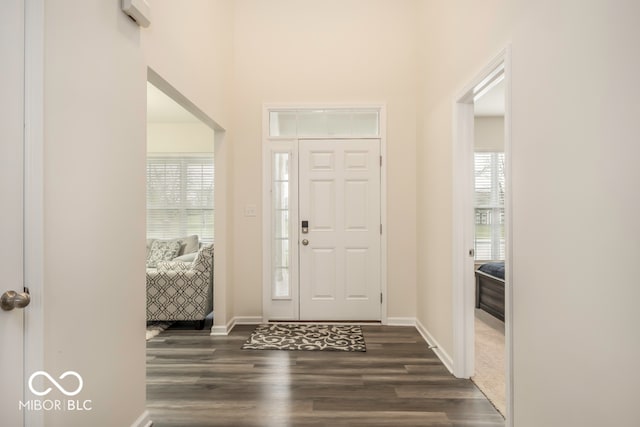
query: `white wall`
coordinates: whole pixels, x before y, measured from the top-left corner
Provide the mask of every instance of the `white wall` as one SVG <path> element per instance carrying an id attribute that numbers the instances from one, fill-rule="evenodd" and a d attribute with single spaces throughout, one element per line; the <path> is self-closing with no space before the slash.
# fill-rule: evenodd
<path id="1" fill-rule="evenodd" d="M 388 115 L 388 208 L 389 316 L 411 317 L 415 315 L 415 149 L 416 116 L 415 85 L 417 77 L 416 37 L 417 31 L 417 1 L 365 0 L 342 1 L 278 0 L 266 2 L 259 0 L 240 0 L 235 2 L 234 60 L 234 213 L 236 220 L 233 236 L 235 247 L 234 286 L 240 298 L 236 298 L 236 316 L 260 316 L 262 312 L 261 257 L 261 208 L 257 217 L 243 217 L 245 204 L 261 205 L 261 171 L 262 103 L 386 103 Z"/>
<path id="2" fill-rule="evenodd" d="M 118 2 L 55 0 L 45 4 L 44 145 L 44 368 L 55 377 L 70 369 L 83 375 L 84 387 L 77 399 L 92 399 L 92 412 L 51 411 L 44 414 L 46 426 L 129 426 L 145 411 L 145 347 L 144 336 L 145 314 L 144 230 L 145 212 L 145 125 L 146 71 L 140 48 L 140 31 L 119 9 Z"/>
<path id="3" fill-rule="evenodd" d="M 422 12 L 421 63 L 425 80 L 420 93 L 420 130 L 418 146 L 418 204 L 419 232 L 418 317 L 448 352 L 452 351 L 451 310 L 451 128 L 453 98 L 510 40 L 513 54 L 512 93 L 513 234 L 514 426 L 636 426 L 636 390 L 640 375 L 637 363 L 640 352 L 640 335 L 636 330 L 640 317 L 636 304 L 640 296 L 635 261 L 640 256 L 638 212 L 640 197 L 635 184 L 640 181 L 638 133 L 640 54 L 635 45 L 640 36 L 635 20 L 640 14 L 640 3 L 629 1 L 485 1 L 460 0 L 448 2 L 425 2 Z"/>
<path id="4" fill-rule="evenodd" d="M 519 1 L 518 10 L 522 23 L 515 27 L 513 37 L 513 80 L 514 297 L 515 370 L 516 374 L 515 417 L 518 426 L 565 426 L 638 425 L 636 389 L 640 379 L 637 362 L 640 357 L 640 312 L 637 308 L 640 292 L 636 264 L 640 256 L 640 226 L 637 213 L 640 207 L 640 169 L 637 161 L 640 157 L 640 101 L 640 53 L 638 49 L 640 5 L 637 1 L 565 1 L 560 3 L 547 0 L 534 3 Z M 551 208 L 540 216 L 540 206 Z M 533 351 L 545 347 L 551 351 Z"/>
<path id="5" fill-rule="evenodd" d="M 147 123 L 147 151 L 150 153 L 205 153 L 214 151 L 214 131 L 208 126 L 200 122 L 195 123 Z"/>
<path id="6" fill-rule="evenodd" d="M 141 30 L 120 11 L 120 2 L 52 0 L 45 3 L 44 126 L 44 296 L 44 369 L 53 374 L 75 369 L 84 377 L 84 388 L 78 399 L 92 399 L 92 412 L 49 412 L 44 414 L 46 426 L 129 426 L 145 412 L 145 274 L 144 263 L 145 220 L 146 98 L 147 63 L 211 117 L 222 122 L 228 119 L 231 58 L 231 8 L 226 1 L 191 1 L 176 14 L 175 2 L 150 0 L 154 18 L 149 30 Z M 219 136 L 216 150 L 226 151 Z M 229 305 L 223 295 L 221 313 Z M 226 197 L 224 189 L 216 197 Z"/>
<path id="7" fill-rule="evenodd" d="M 504 152 L 504 117 L 495 116 L 479 116 L 474 119 L 474 151 L 497 152 Z"/>

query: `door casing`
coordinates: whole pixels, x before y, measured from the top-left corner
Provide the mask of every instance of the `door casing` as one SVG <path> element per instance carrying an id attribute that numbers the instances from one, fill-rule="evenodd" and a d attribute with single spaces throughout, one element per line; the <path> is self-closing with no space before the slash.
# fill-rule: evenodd
<path id="1" fill-rule="evenodd" d="M 380 321 L 383 325 L 388 323 L 387 306 L 388 293 L 387 282 L 387 184 L 386 151 L 387 147 L 386 130 L 386 107 L 385 103 L 363 104 L 283 104 L 269 103 L 263 105 L 263 141 L 262 156 L 263 160 L 262 211 L 262 249 L 263 256 L 262 260 L 263 304 L 262 323 L 275 320 L 297 321 L 299 317 L 298 285 L 297 280 L 293 286 L 296 288 L 288 302 L 271 299 L 271 217 L 270 213 L 271 199 L 270 189 L 271 171 L 271 154 L 275 149 L 290 152 L 297 168 L 298 156 L 298 140 L 303 137 L 270 137 L 269 132 L 269 115 L 272 110 L 295 110 L 368 109 L 376 109 L 379 113 L 379 135 L 375 137 L 370 136 L 362 137 L 368 139 L 379 139 L 382 162 L 380 173 L 380 185 L 381 221 L 382 228 L 381 243 L 380 285 L 382 294 L 381 317 Z M 323 137 L 314 136 L 313 139 L 361 139 L 356 136 L 349 136 L 334 135 Z M 296 205 L 296 212 L 289 220 L 298 224 L 297 209 Z M 243 323 L 243 319 L 234 319 L 236 324 Z M 292 256 L 297 258 L 297 244 Z M 295 227 L 296 233 L 300 232 L 299 227 Z M 293 238 L 297 241 L 299 236 L 296 234 Z M 296 182 L 294 192 L 298 191 Z M 249 324 L 254 319 L 248 319 Z"/>
<path id="2" fill-rule="evenodd" d="M 473 271 L 473 257 L 469 257 L 469 249 L 473 248 L 474 234 L 473 194 L 474 110 L 474 98 L 479 88 L 484 86 L 500 68 L 504 68 L 505 101 L 504 130 L 505 174 L 505 239 L 506 243 L 505 262 L 505 339 L 506 381 L 506 427 L 513 426 L 513 310 L 512 301 L 514 277 L 512 258 L 512 227 L 511 140 L 511 49 L 508 45 L 504 50 L 494 57 L 458 94 L 453 101 L 453 135 L 452 156 L 453 182 L 452 275 L 453 371 L 454 375 L 459 378 L 469 378 L 474 373 L 474 323 L 475 289 Z"/>

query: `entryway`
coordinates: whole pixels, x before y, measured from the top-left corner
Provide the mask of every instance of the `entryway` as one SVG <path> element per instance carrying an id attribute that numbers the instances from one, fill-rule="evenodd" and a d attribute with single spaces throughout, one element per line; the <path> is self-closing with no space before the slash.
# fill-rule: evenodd
<path id="1" fill-rule="evenodd" d="M 453 195 L 453 301 L 454 375 L 460 378 L 473 378 L 495 402 L 505 416 L 507 427 L 512 425 L 512 401 L 513 379 L 511 371 L 512 349 L 512 309 L 513 275 L 511 265 L 511 215 L 510 154 L 511 150 L 510 127 L 510 51 L 506 48 L 482 70 L 454 100 Z M 483 98 L 501 100 L 503 105 L 500 112 L 485 112 L 484 118 L 474 117 L 474 107 Z M 492 144 L 503 138 L 503 146 L 475 144 L 478 135 L 474 128 L 481 124 L 486 127 L 495 127 L 495 135 L 491 139 Z M 495 92 L 502 85 L 504 90 Z M 477 350 L 479 358 L 474 357 Z M 498 352 L 495 357 L 491 352 Z"/>
<path id="2" fill-rule="evenodd" d="M 269 121 L 268 133 L 265 138 L 263 186 L 264 226 L 263 244 L 264 252 L 264 320 L 365 321 L 379 321 L 383 320 L 384 302 L 383 270 L 385 262 L 383 254 L 384 237 L 383 208 L 383 140 L 380 136 L 380 108 L 280 109 L 266 110 Z"/>

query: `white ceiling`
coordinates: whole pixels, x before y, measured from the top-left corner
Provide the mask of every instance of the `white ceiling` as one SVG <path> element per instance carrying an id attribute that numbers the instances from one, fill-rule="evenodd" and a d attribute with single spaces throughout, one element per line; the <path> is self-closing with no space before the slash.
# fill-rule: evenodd
<path id="1" fill-rule="evenodd" d="M 147 82 L 147 123 L 187 123 L 200 122 L 197 118 L 153 85 Z"/>
<path id="2" fill-rule="evenodd" d="M 505 106 L 505 93 L 504 80 L 503 80 L 492 88 L 479 99 L 474 102 L 474 116 L 504 116 Z"/>

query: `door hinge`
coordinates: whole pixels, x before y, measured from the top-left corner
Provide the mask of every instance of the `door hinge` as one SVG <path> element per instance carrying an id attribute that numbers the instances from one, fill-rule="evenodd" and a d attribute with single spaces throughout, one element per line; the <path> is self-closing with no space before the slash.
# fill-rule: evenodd
<path id="1" fill-rule="evenodd" d="M 383 163 L 382 156 L 382 155 L 380 155 L 380 165 L 382 168 L 382 161 Z"/>
<path id="2" fill-rule="evenodd" d="M 383 295 L 381 291 L 380 296 L 380 302 L 382 305 L 383 301 Z"/>
<path id="3" fill-rule="evenodd" d="M 383 228 L 381 223 L 380 225 L 380 232 L 381 236 L 383 232 Z"/>

